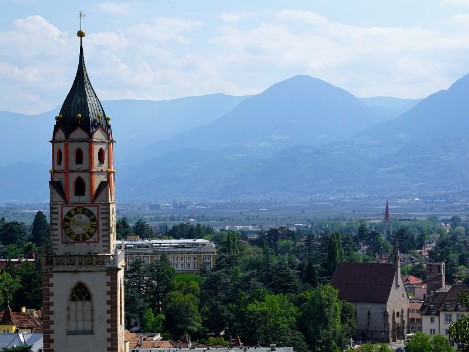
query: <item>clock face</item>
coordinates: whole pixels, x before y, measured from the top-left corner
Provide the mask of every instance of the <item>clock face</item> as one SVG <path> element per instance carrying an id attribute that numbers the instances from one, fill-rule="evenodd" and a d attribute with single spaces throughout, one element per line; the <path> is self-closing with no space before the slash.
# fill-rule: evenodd
<path id="1" fill-rule="evenodd" d="M 70 239 L 74 241 L 81 242 L 87 241 L 93 238 L 97 232 L 98 226 L 97 216 L 95 214 L 92 210 L 86 207 L 74 207 L 69 210 L 65 215 L 63 219 L 63 229 L 66 236 Z"/>

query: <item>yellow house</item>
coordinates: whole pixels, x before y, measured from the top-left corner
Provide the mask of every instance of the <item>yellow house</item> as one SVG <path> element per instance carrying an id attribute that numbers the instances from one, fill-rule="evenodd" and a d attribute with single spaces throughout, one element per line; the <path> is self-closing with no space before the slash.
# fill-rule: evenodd
<path id="1" fill-rule="evenodd" d="M 22 307 L 21 312 L 13 312 L 8 304 L 4 312 L 0 312 L 0 334 L 5 333 L 39 333 L 43 332 L 42 324 L 36 313 L 35 309 L 26 309 L 26 307 Z"/>

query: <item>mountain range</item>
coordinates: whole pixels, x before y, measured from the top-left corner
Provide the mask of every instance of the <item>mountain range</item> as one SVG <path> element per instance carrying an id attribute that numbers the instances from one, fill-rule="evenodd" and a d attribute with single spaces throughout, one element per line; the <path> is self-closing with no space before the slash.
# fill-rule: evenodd
<path id="1" fill-rule="evenodd" d="M 422 100 L 415 100 L 380 97 L 361 99 L 338 87 L 308 76 L 297 76 L 275 84 L 256 96 L 235 97 L 218 94 L 199 97 L 190 97 L 166 101 L 103 101 L 103 105 L 111 120 L 116 146 L 116 159 L 118 200 L 143 200 L 158 201 L 180 199 L 250 199 L 311 196 L 317 194 L 417 194 L 423 192 L 457 192 L 469 189 L 469 139 L 467 135 L 469 124 L 469 76 L 462 77 L 446 90 L 439 91 Z M 2 183 L 0 201 L 15 200 L 28 201 L 48 199 L 47 179 L 50 160 L 49 140 L 56 110 L 37 116 L 28 116 L 7 112 L 0 112 L 3 127 L 0 131 L 0 147 L 9 152 L 0 162 L 0 176 Z"/>

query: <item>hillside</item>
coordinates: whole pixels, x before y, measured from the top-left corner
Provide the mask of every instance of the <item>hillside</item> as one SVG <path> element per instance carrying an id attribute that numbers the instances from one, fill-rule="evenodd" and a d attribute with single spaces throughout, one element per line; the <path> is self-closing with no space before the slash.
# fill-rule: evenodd
<path id="1" fill-rule="evenodd" d="M 428 192 L 459 192 L 469 189 L 469 140 L 467 136 L 469 109 L 469 76 L 463 77 L 446 90 L 439 91 L 420 101 L 401 100 L 392 98 L 359 99 L 344 90 L 317 79 L 305 76 L 297 76 L 276 84 L 257 95 L 246 97 L 231 97 L 220 95 L 186 98 L 164 102 L 118 101 L 103 102 L 112 122 L 116 146 L 117 190 L 119 200 L 224 199 L 238 199 L 272 197 L 299 197 L 318 193 L 331 194 L 394 194 Z M 27 116 L 11 113 L 0 113 L 4 128 L 0 130 L 0 144 L 8 152 L 1 161 L 0 173 L 5 187 L 0 194 L 0 200 L 48 200 L 47 184 L 50 152 L 48 145 L 55 111 L 37 116 Z M 399 116 L 391 119 L 388 108 L 405 111 Z"/>

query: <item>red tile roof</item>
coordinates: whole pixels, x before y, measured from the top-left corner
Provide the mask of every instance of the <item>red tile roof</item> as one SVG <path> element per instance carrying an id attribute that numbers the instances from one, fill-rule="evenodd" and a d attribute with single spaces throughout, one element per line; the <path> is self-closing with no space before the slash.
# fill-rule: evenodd
<path id="1" fill-rule="evenodd" d="M 338 265 L 336 270 L 332 277 L 331 282 L 332 286 L 339 290 L 339 295 L 340 299 L 352 302 L 377 303 L 386 303 L 388 299 L 395 275 L 395 270 L 392 264 L 372 263 L 343 263 Z"/>
<path id="2" fill-rule="evenodd" d="M 0 324 L 9 325 L 15 325 L 19 329 L 30 329 L 34 333 L 42 332 L 43 330 L 41 321 L 37 318 L 29 313 L 25 312 L 14 312 L 8 307 L 5 312 L 0 312 Z"/>
<path id="3" fill-rule="evenodd" d="M 404 277 L 404 284 L 418 285 L 423 284 L 423 280 L 422 280 L 419 278 L 411 275 Z"/>

